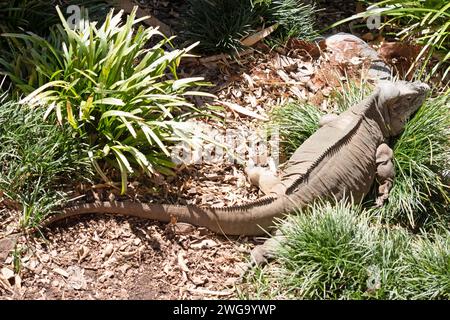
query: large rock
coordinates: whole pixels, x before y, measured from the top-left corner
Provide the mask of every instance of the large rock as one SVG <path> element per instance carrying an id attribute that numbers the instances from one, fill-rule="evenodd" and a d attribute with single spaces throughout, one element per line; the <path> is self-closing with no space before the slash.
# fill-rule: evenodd
<path id="1" fill-rule="evenodd" d="M 365 76 L 374 81 L 383 80 L 388 80 L 392 79 L 392 70 L 383 60 L 379 55 L 376 50 L 369 46 L 365 41 L 354 35 L 346 33 L 339 33 L 325 38 L 325 42 L 327 49 L 331 51 L 334 56 L 333 58 L 337 61 L 349 61 L 356 56 L 370 61 L 370 65 Z"/>

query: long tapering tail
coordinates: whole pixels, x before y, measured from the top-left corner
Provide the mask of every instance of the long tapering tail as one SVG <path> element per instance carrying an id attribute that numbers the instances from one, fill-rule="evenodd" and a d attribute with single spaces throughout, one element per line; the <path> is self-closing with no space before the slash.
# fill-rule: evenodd
<path id="1" fill-rule="evenodd" d="M 100 202 L 88 203 L 65 208 L 61 214 L 52 216 L 43 222 L 43 226 L 48 226 L 53 223 L 71 217 L 92 213 L 117 214 L 161 221 L 162 222 L 170 222 L 173 216 L 178 222 L 185 222 L 198 226 L 202 226 L 218 233 L 230 235 L 262 235 L 273 223 L 274 218 L 281 217 L 284 212 L 283 203 L 276 199 L 272 199 L 263 203 L 259 203 L 234 207 L 216 208 L 203 208 L 193 205 L 182 206 L 162 204 L 150 204 L 127 201 Z"/>

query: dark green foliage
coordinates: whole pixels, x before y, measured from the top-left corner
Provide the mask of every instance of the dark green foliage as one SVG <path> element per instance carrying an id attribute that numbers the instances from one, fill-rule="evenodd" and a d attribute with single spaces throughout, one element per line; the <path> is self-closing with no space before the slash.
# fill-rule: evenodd
<path id="1" fill-rule="evenodd" d="M 58 205 L 64 203 L 66 196 L 64 192 L 65 186 L 70 186 L 78 181 L 89 179 L 92 174 L 91 164 L 86 155 L 88 147 L 83 141 L 83 137 L 74 137 L 73 132 L 69 126 L 56 126 L 52 123 L 43 121 L 44 110 L 40 109 L 33 110 L 12 101 L 6 102 L 4 95 L 0 102 L 0 189 L 6 197 L 19 203 L 22 208 L 21 225 L 26 226 L 35 226 Z"/>
<path id="2" fill-rule="evenodd" d="M 450 292 L 450 235 L 448 231 L 441 234 L 427 234 L 413 235 L 401 228 L 388 229 L 381 225 L 374 223 L 373 212 L 341 201 L 337 203 L 317 203 L 295 215 L 291 215 L 280 226 L 281 233 L 287 238 L 278 244 L 276 264 L 255 271 L 251 280 L 254 286 L 244 292 L 247 298 L 255 298 L 255 291 L 259 298 L 323 299 L 448 299 Z"/>
<path id="3" fill-rule="evenodd" d="M 200 41 L 198 48 L 203 52 L 207 53 L 226 52 L 236 52 L 241 49 L 240 39 L 250 34 L 253 30 L 258 21 L 257 16 L 249 0 L 188 0 L 189 9 L 186 15 L 185 29 L 184 36 L 192 42 Z"/>
<path id="4" fill-rule="evenodd" d="M 205 53 L 235 53 L 242 48 L 241 39 L 255 32 L 263 27 L 267 27 L 277 23 L 278 27 L 272 38 L 279 45 L 290 37 L 295 37 L 309 40 L 315 36 L 314 25 L 314 6 L 298 0 L 264 0 L 260 1 L 244 0 L 188 0 L 189 8 L 185 16 L 185 21 L 182 33 L 187 40 L 192 42 L 200 41 L 198 49 Z"/>
<path id="5" fill-rule="evenodd" d="M 317 36 L 317 32 L 315 30 L 315 17 L 314 17 L 316 10 L 314 5 L 302 3 L 304 1 L 294 0 L 270 0 L 266 6 L 261 9 L 261 14 L 265 20 L 266 25 L 279 24 L 279 26 L 275 32 L 270 36 L 276 44 L 282 44 L 290 38 L 298 38 L 306 40 L 312 40 Z"/>

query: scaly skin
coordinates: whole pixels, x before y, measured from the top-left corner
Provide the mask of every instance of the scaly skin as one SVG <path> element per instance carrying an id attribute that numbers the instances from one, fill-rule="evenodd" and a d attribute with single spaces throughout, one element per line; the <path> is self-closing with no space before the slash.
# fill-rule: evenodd
<path id="1" fill-rule="evenodd" d="M 272 226 L 275 218 L 280 218 L 298 208 L 304 207 L 316 199 L 342 198 L 351 194 L 355 201 L 360 201 L 367 193 L 376 178 L 380 185 L 378 202 L 379 206 L 386 200 L 394 177 L 391 149 L 384 143 L 389 137 L 398 135 L 403 129 L 407 119 L 421 106 L 429 89 L 427 85 L 420 83 L 398 82 L 380 82 L 373 94 L 363 101 L 340 115 L 323 122 L 321 127 L 299 147 L 288 161 L 280 178 L 275 179 L 266 196 L 258 200 L 243 205 L 223 208 L 202 208 L 194 205 L 184 206 L 157 204 L 147 204 L 132 202 L 95 202 L 66 208 L 62 214 L 50 217 L 44 225 L 73 216 L 92 213 L 120 214 L 168 222 L 174 217 L 177 221 L 205 227 L 215 232 L 231 235 L 261 235 Z"/>

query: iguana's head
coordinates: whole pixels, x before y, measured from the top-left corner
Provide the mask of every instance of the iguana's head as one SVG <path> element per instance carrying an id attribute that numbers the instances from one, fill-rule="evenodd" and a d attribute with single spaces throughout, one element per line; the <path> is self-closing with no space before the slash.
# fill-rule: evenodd
<path id="1" fill-rule="evenodd" d="M 396 81 L 398 82 L 381 81 L 378 86 L 378 104 L 382 109 L 383 116 L 389 131 L 390 136 L 396 136 L 403 131 L 407 121 L 411 116 L 423 103 L 430 89 L 428 85 L 424 83 L 418 82 Z"/>

